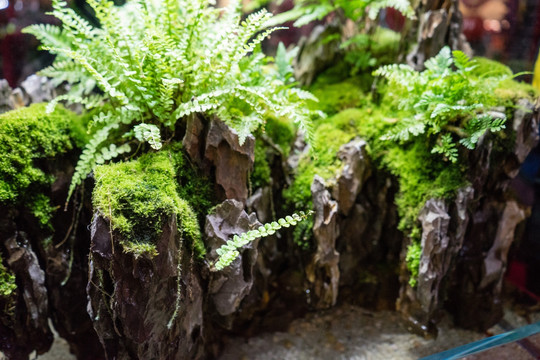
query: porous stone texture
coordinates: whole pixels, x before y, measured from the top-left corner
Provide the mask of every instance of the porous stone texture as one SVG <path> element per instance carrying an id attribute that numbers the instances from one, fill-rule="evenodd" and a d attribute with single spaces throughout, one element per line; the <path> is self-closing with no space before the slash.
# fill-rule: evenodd
<path id="1" fill-rule="evenodd" d="M 355 203 L 356 199 L 362 188 L 366 180 L 371 174 L 371 167 L 367 153 L 367 143 L 361 139 L 357 138 L 346 144 L 342 145 L 337 155 L 339 159 L 343 162 L 341 173 L 338 178 L 333 196 L 338 202 L 340 211 L 344 216 L 348 215 Z"/>
<path id="2" fill-rule="evenodd" d="M 249 293 L 253 285 L 254 277 L 254 269 L 258 256 L 257 248 L 258 240 L 254 240 L 241 249 L 241 254 L 232 264 L 221 271 L 212 273 L 208 292 L 215 309 L 220 316 L 224 317 L 222 324 L 227 327 L 231 327 L 230 316 L 238 310 L 242 301 Z M 242 202 L 234 200 L 228 200 L 217 206 L 214 212 L 206 217 L 205 233 L 206 237 L 206 244 L 209 250 L 208 257 L 214 261 L 218 258 L 216 250 L 223 245 L 236 234 L 241 234 L 258 227 L 262 225 L 254 213 L 248 214 L 244 211 Z"/>
<path id="3" fill-rule="evenodd" d="M 410 66 L 419 71 L 424 70 L 424 62 L 430 58 L 438 54 L 444 45 L 449 45 L 452 50 L 460 50 L 471 56 L 472 50 L 465 37 L 462 31 L 462 15 L 459 9 L 459 4 L 458 0 L 423 0 L 418 4 L 417 11 L 418 18 L 414 23 L 418 27 L 417 34 L 416 45 L 412 51 L 407 56 L 407 61 Z"/>
<path id="4" fill-rule="evenodd" d="M 436 330 L 435 325 L 438 313 L 444 306 L 454 315 L 456 323 L 463 327 L 484 330 L 495 324 L 503 315 L 501 295 L 503 278 L 507 264 L 508 251 L 515 238 L 516 229 L 526 219 L 527 213 L 526 207 L 515 200 L 509 188 L 512 177 L 516 175 L 522 162 L 538 140 L 538 111 L 531 103 L 520 101 L 522 108 L 516 108 L 510 125 L 515 133 L 515 142 L 512 149 L 502 154 L 497 150 L 494 135 L 486 134 L 480 139 L 477 149 L 470 152 L 468 180 L 470 185 L 460 189 L 454 201 L 431 199 L 426 202 L 419 219 L 422 224 L 422 250 L 418 281 L 414 289 L 408 283 L 409 276 L 406 267 L 402 265 L 401 278 L 402 286 L 397 304 L 404 317 L 410 322 L 410 327 L 423 335 Z M 401 254 L 404 260 L 406 250 L 406 243 Z"/>
<path id="5" fill-rule="evenodd" d="M 25 232 L 17 231 L 15 223 L 7 224 L 2 223 L 2 230 L 12 230 L 8 232 L 3 232 L 2 243 L 7 255 L 7 264 L 16 276 L 17 282 L 17 288 L 10 299 L 1 298 L 0 303 L 7 302 L 3 305 L 11 304 L 16 307 L 3 312 L 0 316 L 0 349 L 11 359 L 25 359 L 34 349 L 40 354 L 49 349 L 54 338 L 48 325 L 49 307 L 44 271 L 41 269 L 38 258 Z"/>
<path id="6" fill-rule="evenodd" d="M 240 145 L 238 136 L 235 131 L 219 120 L 214 119 L 210 124 L 206 139 L 205 150 L 205 157 L 215 166 L 215 174 L 216 184 L 220 186 L 223 193 L 222 197 L 228 199 L 235 199 L 245 203 L 248 196 L 248 175 L 253 166 L 254 160 L 254 153 L 255 139 L 251 134 L 246 138 L 244 143 Z"/>
<path id="7" fill-rule="evenodd" d="M 248 186 L 248 175 L 253 167 L 255 140 L 252 135 L 247 136 L 244 143 L 240 145 L 238 134 L 223 122 L 216 118 L 207 121 L 198 116 L 191 116 L 188 120 L 184 137 L 182 143 L 191 159 L 209 175 L 215 176 L 216 194 L 219 200 L 234 199 L 245 203 L 249 195 Z"/>
<path id="8" fill-rule="evenodd" d="M 123 359 L 137 358 L 142 359 L 160 358 L 165 359 L 175 359 L 198 358 L 204 353 L 202 333 L 203 329 L 203 292 L 198 273 L 194 270 L 191 255 L 187 245 L 182 242 L 178 230 L 175 216 L 171 216 L 164 225 L 162 233 L 155 241 L 156 248 L 158 255 L 151 257 L 147 255 L 135 256 L 131 253 L 125 253 L 120 244 L 120 237 L 110 230 L 109 223 L 96 213 L 91 229 L 91 252 L 89 270 L 90 278 L 87 289 L 89 299 L 88 310 L 106 354 L 108 358 Z M 175 301 L 179 295 L 181 300 L 175 317 Z M 177 281 L 180 281 L 180 295 L 177 291 Z"/>
<path id="9" fill-rule="evenodd" d="M 337 222 L 338 214 L 338 203 L 331 199 L 330 192 L 326 189 L 324 181 L 322 178 L 316 175 L 311 186 L 311 190 L 313 198 L 313 205 L 315 210 L 313 230 L 313 233 L 316 250 L 311 261 L 306 268 L 306 276 L 312 287 L 312 299 L 314 307 L 318 309 L 322 309 L 327 308 L 336 304 L 339 288 L 339 254 L 334 247 L 339 234 L 339 227 Z"/>

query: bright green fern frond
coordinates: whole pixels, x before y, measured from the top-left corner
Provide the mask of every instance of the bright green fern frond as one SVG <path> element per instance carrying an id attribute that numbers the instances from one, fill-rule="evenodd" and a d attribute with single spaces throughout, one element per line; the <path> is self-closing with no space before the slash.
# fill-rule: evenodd
<path id="1" fill-rule="evenodd" d="M 476 65 L 475 64 L 476 62 L 472 59 L 467 56 L 464 52 L 457 50 L 456 50 L 452 52 L 452 54 L 454 59 L 454 63 L 457 69 L 458 69 L 462 71 L 469 71 L 473 70 Z"/>
<path id="2" fill-rule="evenodd" d="M 46 47 L 50 47 L 68 49 L 70 48 L 70 43 L 66 36 L 62 33 L 62 29 L 57 26 L 49 24 L 35 24 L 27 27 L 22 30 L 23 33 L 31 34 L 35 36 L 42 44 L 40 48 Z"/>
<path id="3" fill-rule="evenodd" d="M 377 0 L 369 2 L 369 7 L 368 16 L 372 19 L 376 19 L 380 11 L 388 7 L 394 8 L 400 12 L 405 16 L 411 19 L 415 19 L 415 13 L 409 1 L 410 0 Z"/>
<path id="4" fill-rule="evenodd" d="M 271 223 L 264 224 L 257 229 L 249 231 L 240 235 L 234 235 L 233 239 L 229 240 L 216 251 L 219 256 L 218 260 L 213 264 L 212 269 L 214 271 L 218 271 L 223 269 L 228 266 L 238 257 L 239 253 L 238 249 L 257 239 L 269 236 L 275 234 L 275 232 L 284 227 L 286 228 L 293 226 L 306 219 L 314 213 L 310 210 L 307 214 L 300 212 L 291 216 L 287 216 Z"/>
<path id="5" fill-rule="evenodd" d="M 146 124 L 142 123 L 144 124 L 139 124 L 134 127 L 134 132 L 135 136 L 139 141 L 143 142 L 145 141 L 149 143 L 152 148 L 156 150 L 160 150 L 162 146 L 160 132 L 159 128 L 157 126 L 150 124 Z"/>
<path id="6" fill-rule="evenodd" d="M 444 75 L 450 71 L 450 67 L 452 66 L 453 62 L 452 54 L 449 47 L 445 45 L 439 54 L 431 58 L 424 63 L 427 72 L 431 75 L 436 77 Z"/>
<path id="7" fill-rule="evenodd" d="M 175 124 L 193 113 L 217 115 L 238 131 L 241 141 L 263 126 L 268 117 L 282 117 L 298 123 L 300 128 L 310 133 L 310 118 L 316 115 L 305 108 L 306 102 L 314 100 L 308 92 L 292 88 L 294 83 L 290 63 L 292 56 L 281 49 L 278 71 L 262 53 L 260 43 L 277 28 L 268 29 L 267 21 L 272 15 L 264 10 L 250 15 L 243 22 L 239 0 L 232 1 L 226 9 L 215 8 L 213 0 L 132 0 L 119 7 L 109 0 L 88 0 L 100 27 L 93 27 L 66 5 L 65 1 L 53 0 L 53 14 L 62 21 L 62 27 L 34 26 L 26 29 L 43 41 L 43 48 L 58 56 L 52 65 L 43 70 L 43 75 L 54 77 L 57 84 L 65 81 L 70 84 L 70 91 L 53 101 L 49 107 L 60 101 L 77 102 L 88 108 L 104 106 L 92 123 L 99 129 L 83 152 L 70 191 L 90 172 L 95 164 L 108 158 L 100 149 L 106 144 L 122 141 L 127 143 L 135 138 L 149 142 L 156 150 L 161 144 L 160 133 L 175 131 Z M 90 95 L 97 88 L 101 91 L 99 95 Z"/>
<path id="8" fill-rule="evenodd" d="M 68 194 L 68 200 L 76 188 L 92 170 L 102 157 L 97 151 L 100 147 L 107 139 L 111 130 L 118 128 L 118 124 L 114 123 L 105 126 L 97 131 L 83 150 L 75 169 L 70 186 Z"/>

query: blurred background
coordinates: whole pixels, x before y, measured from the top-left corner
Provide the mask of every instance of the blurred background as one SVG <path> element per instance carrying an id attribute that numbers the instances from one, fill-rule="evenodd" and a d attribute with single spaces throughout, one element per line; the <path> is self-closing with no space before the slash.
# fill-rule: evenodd
<path id="1" fill-rule="evenodd" d="M 464 17 L 464 32 L 476 55 L 489 57 L 507 64 L 514 72 L 533 71 L 539 49 L 540 35 L 540 0 L 460 0 L 460 7 Z M 55 23 L 55 18 L 45 14 L 51 9 L 51 0 L 0 0 L 0 78 L 5 78 L 13 88 L 27 77 L 52 62 L 52 57 L 46 52 L 37 50 L 38 43 L 32 36 L 21 33 L 21 29 L 32 23 Z M 397 31 L 404 24 L 400 14 L 390 9 L 383 15 L 381 22 Z M 70 5 L 79 12 L 92 18 L 84 0 L 69 0 Z M 270 2 L 269 7 L 274 13 L 292 8 L 292 0 L 285 0 L 278 6 Z M 309 30 L 300 29 L 287 35 L 289 42 L 293 42 Z M 253 9 L 265 1 L 255 0 L 244 0 L 245 9 Z M 218 3 L 228 2 L 222 0 Z"/>

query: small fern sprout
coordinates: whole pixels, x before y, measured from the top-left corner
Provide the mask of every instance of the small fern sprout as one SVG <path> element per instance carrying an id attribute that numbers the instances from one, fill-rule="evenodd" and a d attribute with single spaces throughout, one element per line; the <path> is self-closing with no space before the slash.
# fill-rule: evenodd
<path id="1" fill-rule="evenodd" d="M 272 235 L 282 228 L 287 228 L 295 225 L 311 216 L 314 212 L 310 210 L 307 214 L 302 211 L 299 212 L 273 222 L 262 225 L 258 229 L 249 231 L 239 235 L 234 235 L 233 239 L 229 240 L 216 251 L 219 257 L 215 263 L 211 267 L 211 271 L 219 271 L 230 265 L 239 255 L 238 249 L 244 246 L 258 238 L 262 238 Z"/>

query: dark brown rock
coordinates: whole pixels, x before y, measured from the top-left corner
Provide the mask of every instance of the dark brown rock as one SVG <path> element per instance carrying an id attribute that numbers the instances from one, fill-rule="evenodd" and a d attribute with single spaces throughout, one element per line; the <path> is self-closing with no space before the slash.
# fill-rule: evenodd
<path id="1" fill-rule="evenodd" d="M 480 283 L 480 290 L 494 284 L 499 294 L 502 289 L 502 282 L 504 273 L 506 269 L 508 252 L 514 239 L 514 235 L 517 225 L 526 219 L 527 214 L 526 210 L 515 201 L 508 201 L 505 205 L 503 212 L 498 224 L 497 229 L 496 236 L 493 244 L 488 251 L 483 263 L 483 277 Z"/>
<path id="2" fill-rule="evenodd" d="M 366 180 L 371 174 L 371 168 L 366 148 L 367 144 L 364 140 L 357 138 L 346 144 L 342 145 L 338 153 L 338 157 L 343 163 L 342 170 L 337 180 L 337 185 L 333 193 L 333 196 L 339 204 L 339 208 L 341 213 L 346 216 L 348 215 L 355 202 L 357 197 L 361 190 Z"/>
<path id="3" fill-rule="evenodd" d="M 338 265 L 340 256 L 335 247 L 337 239 L 339 235 L 338 216 L 338 206 L 337 202 L 331 199 L 330 192 L 326 189 L 323 178 L 316 175 L 311 186 L 311 190 L 313 198 L 313 204 L 315 212 L 313 230 L 314 239 L 316 250 L 310 262 L 306 267 L 306 276 L 312 288 L 312 304 L 317 309 L 322 309 L 330 307 L 336 304 L 339 288 L 340 271 Z"/>
<path id="4" fill-rule="evenodd" d="M 243 145 L 239 145 L 239 138 L 236 132 L 221 121 L 217 119 L 213 119 L 210 123 L 205 145 L 205 158 L 209 160 L 215 168 L 215 177 L 221 199 L 235 199 L 245 203 L 248 196 L 248 176 L 253 166 L 254 160 L 254 149 L 255 141 L 253 136 L 248 136 Z"/>
<path id="5" fill-rule="evenodd" d="M 253 285 L 254 277 L 254 269 L 257 259 L 257 239 L 240 250 L 240 255 L 231 265 L 219 272 L 212 273 L 208 291 L 214 308 L 220 316 L 224 317 L 221 322 L 223 326 L 230 328 L 231 324 L 229 316 L 239 309 L 241 302 L 249 293 Z M 257 219 L 254 213 L 248 215 L 244 210 L 241 202 L 234 200 L 227 200 L 215 208 L 214 212 L 206 217 L 205 233 L 206 237 L 206 244 L 209 250 L 208 257 L 214 261 L 218 256 L 215 251 L 235 235 L 243 233 L 256 228 L 262 225 Z"/>
<path id="6" fill-rule="evenodd" d="M 316 25 L 309 36 L 301 38 L 298 45 L 299 49 L 298 54 L 293 63 L 295 79 L 299 81 L 302 85 L 306 86 L 310 85 L 318 74 L 327 67 L 333 64 L 337 58 L 340 50 L 339 47 L 340 41 L 338 38 L 328 42 L 321 41 L 331 35 L 340 34 L 341 30 L 339 26 L 335 24 Z"/>
<path id="7" fill-rule="evenodd" d="M 202 340 L 203 317 L 202 309 L 203 293 L 197 273 L 194 269 L 188 248 L 180 239 L 175 216 L 171 217 L 165 224 L 162 233 L 155 242 L 158 255 L 151 258 L 145 255 L 136 258 L 133 254 L 123 252 L 119 243 L 121 239 L 110 232 L 108 228 L 108 223 L 96 215 L 92 227 L 92 250 L 89 270 L 91 277 L 87 289 L 90 302 L 88 310 L 108 358 L 125 359 L 129 358 L 150 359 L 154 358 L 173 359 L 199 358 L 203 353 Z M 174 318 L 176 296 L 181 296 L 177 316 Z M 180 276 L 180 294 L 177 293 L 178 276 Z M 112 248 L 105 245 L 112 242 Z M 178 270 L 179 261 L 182 271 Z"/>
<path id="8" fill-rule="evenodd" d="M 196 115 L 188 116 L 185 134 L 182 143 L 185 150 L 190 157 L 197 165 L 202 166 L 203 161 L 204 143 L 204 135 L 205 127 L 203 122 L 200 117 Z"/>
<path id="9" fill-rule="evenodd" d="M 516 110 L 514 110 L 512 127 L 516 134 L 515 148 L 514 153 L 519 164 L 523 163 L 530 151 L 535 147 L 538 142 L 539 126 L 539 122 L 538 109 L 535 109 L 535 105 L 524 99 L 522 99 L 517 102 Z M 517 173 L 515 168 L 514 171 L 507 173 L 509 176 L 514 177 Z"/>
<path id="10" fill-rule="evenodd" d="M 418 23 L 417 44 L 412 51 L 407 57 L 407 61 L 410 66 L 419 71 L 424 70 L 424 62 L 430 58 L 438 54 L 441 49 L 447 45 L 453 50 L 463 50 L 467 55 L 472 55 L 472 51 L 462 32 L 462 16 L 459 10 L 459 5 L 458 0 L 422 0 L 417 8 Z"/>
<path id="11" fill-rule="evenodd" d="M 272 221 L 273 217 L 272 212 L 273 204 L 273 200 L 272 198 L 273 194 L 271 186 L 265 186 L 267 187 L 257 189 L 253 195 L 248 198 L 247 203 L 247 207 L 252 210 L 256 212 L 258 219 L 263 223 L 267 223 Z"/>
<path id="12" fill-rule="evenodd" d="M 445 253 L 449 248 L 449 231 L 450 218 L 447 207 L 443 200 L 438 200 L 432 199 L 427 201 L 419 216 L 422 226 L 422 253 L 420 261 L 417 290 L 417 297 L 422 307 L 428 314 L 434 311 L 439 301 L 439 294 L 441 282 L 448 268 L 448 261 L 452 258 Z"/>
<path id="13" fill-rule="evenodd" d="M 0 320 L 0 350 L 10 359 L 27 359 L 29 354 L 35 350 L 40 354 L 48 351 L 53 341 L 53 336 L 48 324 L 49 310 L 48 296 L 45 281 L 45 273 L 40 266 L 37 255 L 34 251 L 26 233 L 19 231 L 14 231 L 2 240 L 7 256 L 7 266 L 15 274 L 17 283 L 16 297 L 13 313 L 1 313 Z"/>

